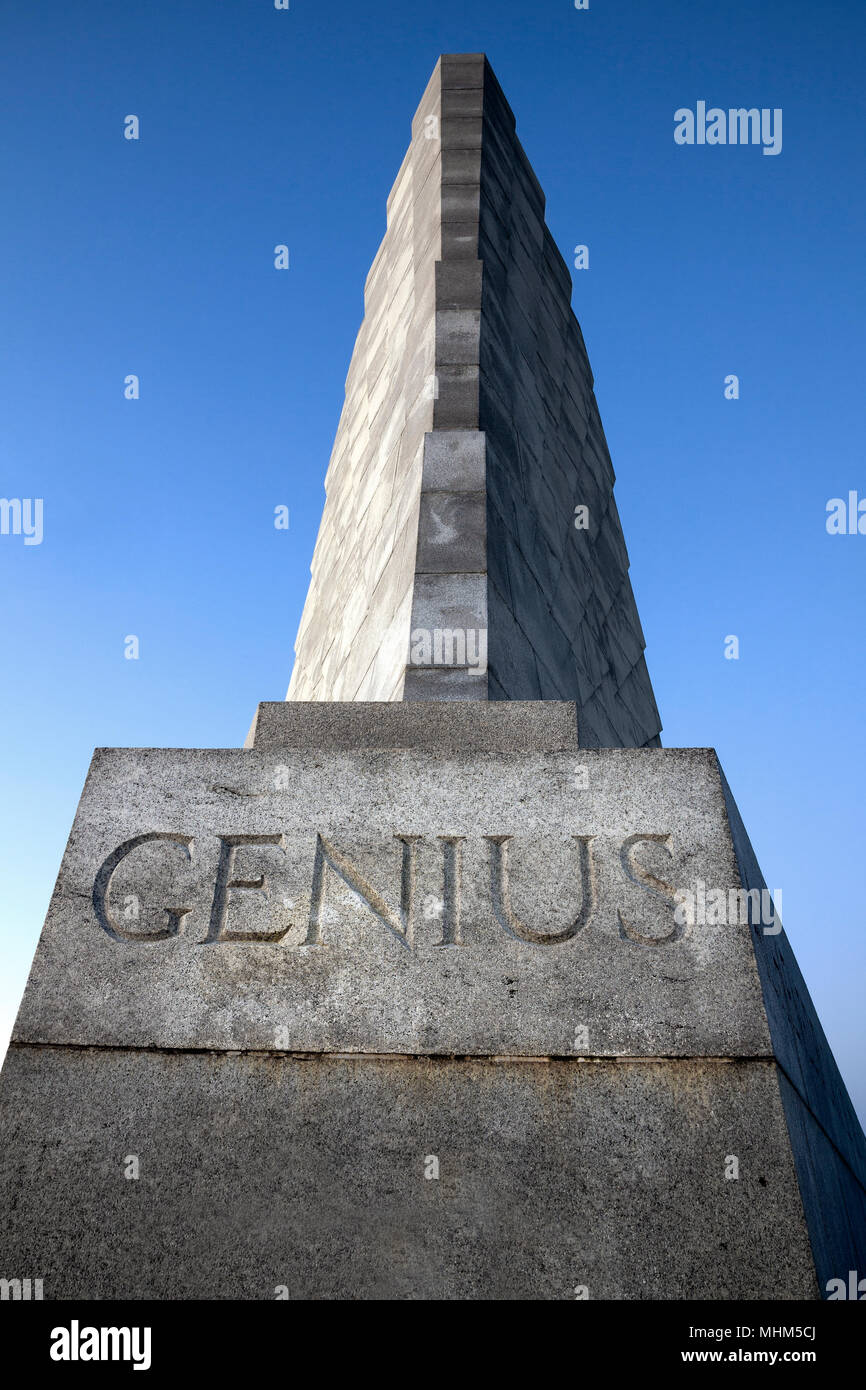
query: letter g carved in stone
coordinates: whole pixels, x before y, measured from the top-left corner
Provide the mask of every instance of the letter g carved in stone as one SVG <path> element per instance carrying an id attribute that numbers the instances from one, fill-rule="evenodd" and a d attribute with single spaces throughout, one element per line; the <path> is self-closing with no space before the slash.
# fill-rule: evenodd
<path id="1" fill-rule="evenodd" d="M 100 925 L 111 938 L 118 941 L 149 942 L 178 936 L 183 917 L 192 911 L 192 907 L 165 907 L 168 919 L 165 929 L 149 932 L 130 932 L 124 929 L 111 913 L 109 898 L 112 878 L 116 870 L 129 853 L 142 845 L 156 841 L 167 841 L 183 847 L 187 860 L 191 862 L 193 837 L 173 832 L 147 832 L 124 842 L 109 855 L 97 873 L 93 889 L 93 903 L 96 916 Z"/>

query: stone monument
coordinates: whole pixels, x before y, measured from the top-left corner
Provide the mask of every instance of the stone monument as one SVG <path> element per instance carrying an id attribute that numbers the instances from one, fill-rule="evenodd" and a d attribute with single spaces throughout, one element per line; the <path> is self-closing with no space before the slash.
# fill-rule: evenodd
<path id="1" fill-rule="evenodd" d="M 0 1277 L 41 1282 L 44 1298 L 553 1299 L 817 1298 L 852 1269 L 866 1274 L 866 1144 L 713 750 L 663 748 L 586 348 L 570 306 L 571 279 L 544 223 L 544 198 L 516 135 L 513 115 L 483 55 L 441 57 L 422 100 L 388 207 L 388 227 L 367 282 L 365 318 L 353 353 L 287 701 L 260 704 L 244 750 L 98 749 L 93 758 L 0 1081 Z"/>

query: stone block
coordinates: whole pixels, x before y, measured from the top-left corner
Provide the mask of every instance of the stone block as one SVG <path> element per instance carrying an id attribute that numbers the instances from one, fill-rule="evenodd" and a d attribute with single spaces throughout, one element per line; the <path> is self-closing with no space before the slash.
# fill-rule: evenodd
<path id="1" fill-rule="evenodd" d="M 759 1062 L 555 1062 L 354 1058 L 12 1047 L 0 1087 L 0 1184 L 8 1204 L 1 1237 L 5 1270 L 39 1270 L 47 1299 L 273 1299 L 283 1287 L 291 1300 L 573 1300 L 580 1285 L 591 1299 L 815 1298 L 816 1286 L 773 1063 Z M 741 1181 L 719 1182 L 720 1157 L 733 1146 L 741 1157 Z M 140 1157 L 141 1181 L 124 1181 L 121 1163 L 132 1148 Z"/>
<path id="2" fill-rule="evenodd" d="M 416 572 L 413 599 L 412 628 L 430 631 L 436 629 L 487 630 L 487 588 L 485 575 L 476 574 L 428 574 Z"/>
<path id="3" fill-rule="evenodd" d="M 486 572 L 486 502 L 482 493 L 455 492 L 451 493 L 422 493 L 417 548 L 416 573 Z"/>
<path id="4" fill-rule="evenodd" d="M 279 701 L 259 703 L 245 746 L 265 753 L 284 748 L 316 748 L 328 751 L 403 749 L 442 752 L 508 753 L 517 748 L 524 752 L 574 752 L 578 751 L 576 709 L 574 703 L 539 702 L 468 705 L 453 710 L 439 702 L 419 703 L 303 703 Z"/>
<path id="5" fill-rule="evenodd" d="M 402 697 L 406 701 L 432 702 L 437 701 L 460 702 L 489 700 L 487 671 L 474 673 L 465 667 L 447 666 L 426 667 L 409 665 L 406 669 Z"/>
<path id="6" fill-rule="evenodd" d="M 486 442 L 484 435 L 477 431 L 453 431 L 439 430 L 425 435 L 422 480 L 422 491 L 473 492 L 485 493 Z"/>
<path id="7" fill-rule="evenodd" d="M 730 893 L 764 884 L 713 752 L 577 748 L 574 704 L 409 701 L 386 705 L 262 705 L 249 750 L 97 750 L 79 807 L 0 1084 L 0 1178 L 5 1276 L 37 1270 L 49 1297 L 271 1298 L 286 1283 L 296 1298 L 339 1297 L 572 1297 L 579 1282 L 596 1298 L 808 1298 L 859 1254 L 865 1171 L 861 1136 L 783 937 L 755 921 L 676 917 L 676 894 L 700 884 Z M 134 1152 L 144 1167 L 142 1184 L 125 1183 L 119 1166 Z M 738 1155 L 740 1180 L 724 1180 L 729 1154 Z"/>
<path id="8" fill-rule="evenodd" d="M 769 1039 L 748 927 L 676 928 L 671 894 L 699 877 L 708 885 L 737 885 L 718 764 L 708 751 L 460 752 L 383 748 L 344 751 L 316 745 L 325 715 L 311 712 L 307 747 L 275 746 L 268 750 L 98 750 L 94 758 L 13 1037 L 26 1044 L 395 1053 L 573 1055 L 576 1028 L 587 1026 L 593 1055 L 770 1056 Z"/>

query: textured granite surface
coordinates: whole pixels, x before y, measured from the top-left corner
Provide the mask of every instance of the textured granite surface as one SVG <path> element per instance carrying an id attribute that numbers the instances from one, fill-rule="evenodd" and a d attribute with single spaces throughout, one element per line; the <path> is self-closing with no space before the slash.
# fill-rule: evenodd
<path id="1" fill-rule="evenodd" d="M 7 1201 L 0 1239 L 2 1272 L 24 1271 L 43 1278 L 45 1297 L 274 1299 L 282 1288 L 291 1299 L 575 1299 L 664 1299 L 816 1297 L 816 1286 L 772 1062 L 509 1062 L 206 1054 L 12 1047 L 0 1087 L 0 1185 Z M 739 1179 L 725 1180 L 726 1157 L 739 1156 Z M 131 1156 L 138 1159 L 138 1180 L 125 1178 Z"/>
<path id="2" fill-rule="evenodd" d="M 98 750 L 89 773 L 13 1037 L 22 1042 L 196 1048 L 432 1054 L 771 1056 L 749 925 L 677 925 L 673 894 L 697 878 L 727 887 L 738 883 L 716 758 L 710 750 L 582 750 L 578 752 L 436 752 L 428 748 L 331 750 L 314 746 L 262 752 L 235 750 Z"/>
<path id="3" fill-rule="evenodd" d="M 572 702 L 406 702 L 304 702 L 278 701 L 259 704 L 245 746 L 260 752 L 285 747 L 332 749 L 382 749 L 413 748 L 438 752 L 457 751 L 503 752 L 578 751 L 576 704 Z"/>

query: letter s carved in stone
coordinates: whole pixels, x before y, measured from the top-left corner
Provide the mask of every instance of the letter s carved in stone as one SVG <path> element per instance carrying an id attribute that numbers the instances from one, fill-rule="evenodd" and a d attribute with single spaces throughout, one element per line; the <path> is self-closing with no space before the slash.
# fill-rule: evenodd
<path id="1" fill-rule="evenodd" d="M 620 856 L 622 866 L 629 880 L 668 904 L 673 905 L 676 901 L 676 890 L 636 862 L 634 852 L 637 845 L 643 842 L 660 844 L 672 858 L 672 837 L 668 834 L 633 834 L 625 839 L 621 847 Z M 620 937 L 642 945 L 655 946 L 671 943 L 681 938 L 685 929 L 675 922 L 673 928 L 665 935 L 653 936 L 641 932 L 618 910 Z"/>

